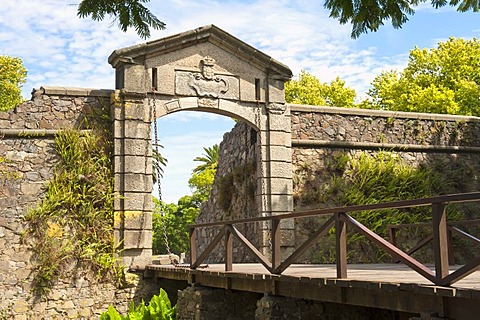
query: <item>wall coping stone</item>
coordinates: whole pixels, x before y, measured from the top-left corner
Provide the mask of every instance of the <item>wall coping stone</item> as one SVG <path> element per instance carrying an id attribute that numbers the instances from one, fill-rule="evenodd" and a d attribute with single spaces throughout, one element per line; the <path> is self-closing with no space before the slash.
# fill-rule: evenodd
<path id="1" fill-rule="evenodd" d="M 37 91 L 41 94 L 50 95 L 73 96 L 80 96 L 101 97 L 110 97 L 111 94 L 114 93 L 114 90 L 108 89 L 83 88 L 75 87 L 46 86 L 45 86 L 41 86 L 40 89 L 33 89 L 32 94 L 37 92 Z"/>
<path id="2" fill-rule="evenodd" d="M 457 121 L 480 122 L 480 117 L 455 115 L 426 113 L 408 112 L 395 111 L 377 110 L 353 108 L 347 108 L 324 106 L 303 105 L 297 104 L 287 104 L 290 108 L 292 112 L 306 112 L 321 113 L 336 114 L 357 116 L 378 117 L 385 117 L 411 119 L 445 121 Z"/>

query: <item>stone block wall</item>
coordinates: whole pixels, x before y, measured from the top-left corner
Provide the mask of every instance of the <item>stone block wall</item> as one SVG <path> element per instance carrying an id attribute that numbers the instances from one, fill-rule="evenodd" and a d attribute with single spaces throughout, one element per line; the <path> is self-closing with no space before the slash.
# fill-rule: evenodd
<path id="1" fill-rule="evenodd" d="M 360 307 L 349 305 L 301 299 L 295 299 L 279 296 L 264 295 L 250 292 L 210 288 L 199 286 L 193 286 L 179 292 L 179 298 L 177 308 L 177 319 L 182 320 L 228 320 L 245 319 L 268 320 L 293 319 L 325 319 L 363 320 L 398 319 L 401 315 L 403 319 L 408 319 L 407 315 L 398 312 L 374 308 Z"/>
<path id="2" fill-rule="evenodd" d="M 332 176 L 329 171 L 338 158 L 344 155 L 354 158 L 364 152 L 374 153 L 380 150 L 393 151 L 406 163 L 417 167 L 424 166 L 442 177 L 447 182 L 442 188 L 444 193 L 458 193 L 480 191 L 480 138 L 478 134 L 480 127 L 480 118 L 445 115 L 379 111 L 373 110 L 349 109 L 292 105 L 292 140 L 293 150 L 292 161 L 294 173 L 294 188 L 295 210 L 299 211 L 317 208 L 337 206 L 342 204 L 333 202 L 325 203 L 321 199 L 311 196 L 321 192 Z M 297 219 L 295 226 L 297 245 L 307 239 L 319 226 L 320 220 L 315 218 Z M 314 246 L 299 262 L 319 262 L 316 257 L 324 250 Z M 470 204 L 461 208 L 467 219 L 477 218 L 478 206 Z M 333 245 L 322 237 L 322 245 L 327 247 Z"/>
<path id="3" fill-rule="evenodd" d="M 259 187 L 257 183 L 257 167 L 256 162 L 258 158 L 256 151 L 255 144 L 258 134 L 244 122 L 238 122 L 230 133 L 225 133 L 221 145 L 218 166 L 210 197 L 202 206 L 201 211 L 196 221 L 198 223 L 217 222 L 258 216 L 255 196 Z M 220 230 L 216 227 L 210 227 L 199 230 L 197 235 L 199 252 L 203 252 L 209 242 Z M 236 226 L 248 239 L 258 246 L 258 233 L 262 231 L 258 222 Z M 253 261 L 250 252 L 238 244 L 234 238 L 234 261 Z M 223 241 L 210 256 L 208 261 L 223 261 L 224 251 Z"/>
<path id="4" fill-rule="evenodd" d="M 302 195 L 327 182 L 329 177 L 325 172 L 338 157 L 344 154 L 354 157 L 364 151 L 393 150 L 408 163 L 417 166 L 426 166 L 443 175 L 449 183 L 449 193 L 471 192 L 480 190 L 480 136 L 480 118 L 459 116 L 411 113 L 296 105 L 289 105 L 291 111 L 292 165 L 294 180 L 294 210 L 298 211 L 337 205 L 333 203 L 323 203 L 318 200 L 308 202 L 302 201 Z M 219 206 L 219 179 L 240 165 L 242 158 L 238 156 L 245 147 L 245 142 L 251 141 L 248 130 L 241 129 L 248 126 L 239 123 L 232 131 L 224 136 L 224 140 L 221 144 L 219 166 L 210 201 L 204 205 L 197 222 L 223 221 L 254 216 L 244 209 L 241 187 L 238 198 L 232 198 L 231 212 L 226 212 Z M 295 240 L 298 247 L 315 230 L 316 222 L 311 219 L 297 219 L 295 223 Z M 206 230 L 197 237 L 201 243 L 201 248 L 205 248 L 205 238 L 212 239 L 215 233 L 211 230 Z M 251 257 L 243 253 L 241 248 L 236 248 L 235 262 L 250 261 Z M 209 260 L 223 262 L 223 246 L 219 246 L 214 255 Z M 467 218 L 475 218 L 476 210 L 474 206 L 465 208 Z M 252 228 L 248 238 L 257 239 L 262 231 L 258 228 Z M 300 262 L 312 262 L 312 253 L 307 253 Z M 256 159 L 253 153 L 248 159 Z"/>
<path id="5" fill-rule="evenodd" d="M 45 299 L 39 299 L 32 294 L 32 276 L 35 266 L 32 254 L 22 236 L 26 226 L 23 219 L 29 208 L 34 208 L 43 197 L 46 183 L 51 179 L 54 166 L 57 160 L 54 150 L 54 135 L 59 129 L 72 127 L 81 128 L 83 123 L 103 104 L 109 105 L 111 91 L 72 88 L 45 87 L 33 92 L 32 100 L 23 103 L 13 110 L 6 112 L 0 112 L 0 159 L 4 159 L 0 166 L 0 194 L 0 317 L 20 319 L 77 319 L 98 318 L 99 313 L 106 310 L 109 304 L 116 304 L 119 309 L 125 311 L 131 298 L 139 301 L 159 292 L 159 285 L 142 279 L 142 277 L 131 273 L 127 275 L 128 280 L 124 288 L 119 289 L 115 284 L 99 282 L 90 272 L 74 264 L 69 267 Z"/>

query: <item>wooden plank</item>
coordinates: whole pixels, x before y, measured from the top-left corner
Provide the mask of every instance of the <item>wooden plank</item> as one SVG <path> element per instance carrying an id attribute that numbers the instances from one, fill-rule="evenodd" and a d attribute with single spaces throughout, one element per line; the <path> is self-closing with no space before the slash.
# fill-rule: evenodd
<path id="1" fill-rule="evenodd" d="M 272 269 L 270 261 L 247 239 L 233 226 L 232 225 L 228 225 L 227 227 L 230 232 L 248 249 L 251 251 L 251 252 L 256 258 L 265 268 L 271 272 Z"/>
<path id="2" fill-rule="evenodd" d="M 341 216 L 341 219 L 350 224 L 367 238 L 386 251 L 398 259 L 411 268 L 430 281 L 433 282 L 435 281 L 435 275 L 425 266 L 396 247 L 394 246 L 384 239 L 370 230 L 362 224 L 357 221 L 350 216 L 345 214 Z"/>
<path id="3" fill-rule="evenodd" d="M 225 243 L 225 271 L 232 271 L 233 267 L 233 237 L 231 233 L 228 229 L 225 229 L 225 238 L 226 236 Z"/>
<path id="4" fill-rule="evenodd" d="M 335 222 L 336 240 L 336 260 L 337 278 L 347 278 L 347 252 L 346 231 L 346 224 L 341 218 L 342 215 L 346 215 L 344 213 L 336 214 Z"/>
<path id="5" fill-rule="evenodd" d="M 351 212 L 375 210 L 384 209 L 405 208 L 431 205 L 433 203 L 450 203 L 463 202 L 480 201 L 480 192 L 453 194 L 431 197 L 419 199 L 405 200 L 382 203 L 362 205 L 328 208 L 297 212 L 273 216 L 277 219 L 282 219 L 295 218 L 331 214 L 346 212 L 347 213 Z M 259 217 L 216 222 L 200 224 L 195 225 L 197 228 L 230 224 L 234 224 L 255 222 L 268 221 L 272 219 L 272 216 L 268 216 L 264 217 Z"/>
<path id="6" fill-rule="evenodd" d="M 287 258 L 280 264 L 280 266 L 274 269 L 273 273 L 280 274 L 292 264 L 297 259 L 305 253 L 317 239 L 329 230 L 334 224 L 335 220 L 335 216 L 332 216 L 306 241 L 296 250 Z"/>
<path id="7" fill-rule="evenodd" d="M 192 266 L 195 262 L 196 263 L 197 258 L 196 243 L 196 234 L 194 226 L 189 228 L 190 247 L 190 258 Z"/>
<path id="8" fill-rule="evenodd" d="M 474 272 L 480 268 L 480 257 L 476 257 L 476 258 L 463 266 L 442 279 L 441 285 L 448 286 L 460 280 Z"/>
<path id="9" fill-rule="evenodd" d="M 226 226 L 225 226 L 221 228 L 221 229 L 217 234 L 212 241 L 207 247 L 203 253 L 198 257 L 196 261 L 191 264 L 191 269 L 196 269 L 208 256 L 221 240 L 224 237 L 225 233 Z"/>
<path id="10" fill-rule="evenodd" d="M 480 239 L 477 238 L 462 230 L 452 226 L 449 227 L 449 228 L 452 232 L 461 236 L 466 239 L 470 240 L 478 244 L 480 244 Z"/>
<path id="11" fill-rule="evenodd" d="M 448 240 L 447 223 L 445 205 L 442 203 L 432 203 L 432 218 L 433 238 L 433 242 L 435 261 L 435 284 L 442 284 L 442 279 L 449 274 L 448 266 L 449 268 L 448 251 Z"/>
<path id="12" fill-rule="evenodd" d="M 272 240 L 272 268 L 275 269 L 280 266 L 281 262 L 281 236 L 280 219 L 272 219 L 272 228 L 271 232 Z"/>
<path id="13" fill-rule="evenodd" d="M 406 253 L 411 256 L 414 253 L 419 250 L 427 244 L 433 240 L 433 236 L 432 235 L 418 242 L 413 248 L 409 249 Z M 401 262 L 398 260 L 394 262 L 397 263 Z"/>

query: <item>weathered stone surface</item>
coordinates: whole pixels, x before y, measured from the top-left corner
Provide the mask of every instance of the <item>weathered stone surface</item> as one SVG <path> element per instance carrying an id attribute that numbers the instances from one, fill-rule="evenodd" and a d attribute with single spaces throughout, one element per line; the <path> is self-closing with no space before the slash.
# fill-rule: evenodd
<path id="1" fill-rule="evenodd" d="M 126 249 L 139 249 L 152 248 L 152 234 L 151 230 L 129 230 L 125 229 L 123 232 L 123 247 Z"/>
<path id="2" fill-rule="evenodd" d="M 137 120 L 126 120 L 122 121 L 117 119 L 114 123 L 114 136 L 117 138 L 121 138 L 144 139 L 150 139 L 150 123 Z"/>
<path id="3" fill-rule="evenodd" d="M 148 175 L 152 174 L 152 158 L 144 152 L 144 154 L 140 156 L 131 156 L 127 155 L 123 156 L 114 156 L 114 172 L 121 174 L 125 173 L 144 174 Z"/>
<path id="4" fill-rule="evenodd" d="M 126 211 L 122 213 L 124 218 L 123 224 L 125 229 L 152 230 L 152 211 Z M 148 195 L 151 200 L 151 194 L 148 194 Z M 150 207 L 151 209 L 151 204 Z"/>
<path id="5" fill-rule="evenodd" d="M 114 139 L 114 155 L 119 156 L 123 155 L 128 156 L 151 156 L 152 150 L 152 143 L 150 138 L 146 139 L 131 139 L 128 138 L 124 139 Z"/>
<path id="6" fill-rule="evenodd" d="M 129 300 L 134 299 L 137 303 L 142 299 L 147 300 L 153 293 L 157 294 L 159 289 L 158 284 L 146 282 L 141 278 L 135 287 L 127 289 L 119 289 L 112 283 L 98 281 L 95 274 L 91 274 L 91 270 L 82 270 L 78 265 L 74 268 L 79 274 L 65 272 L 51 290 L 45 301 L 36 299 L 33 295 L 32 286 L 34 260 L 26 242 L 21 236 L 26 227 L 23 218 L 29 208 L 36 207 L 43 196 L 45 186 L 52 177 L 53 167 L 58 159 L 53 150 L 53 137 L 32 136 L 28 138 L 23 137 L 0 139 L 0 155 L 8 156 L 10 163 L 4 168 L 5 163 L 0 163 L 0 170 L 6 169 L 16 174 L 16 178 L 6 180 L 0 176 L 0 261 L 0 308 L 3 317 L 10 319 L 82 319 L 98 318 L 100 313 L 106 310 L 109 304 L 114 304 L 124 312 L 128 307 Z M 60 129 L 66 127 L 72 127 L 81 122 L 86 112 L 91 113 L 95 108 L 99 108 L 105 95 L 92 95 L 91 90 L 78 90 L 80 96 L 68 95 L 67 91 L 72 89 L 59 88 L 58 92 L 53 88 L 48 88 L 48 92 L 56 92 L 57 96 L 49 96 L 45 94 L 35 94 L 33 100 L 24 103 L 11 112 L 0 112 L 0 119 L 5 122 L 0 123 L 0 130 L 15 128 L 21 129 L 38 128 L 32 124 L 40 123 L 40 128 L 49 128 Z M 142 236 L 148 248 L 130 252 L 129 262 L 135 261 L 136 254 L 147 262 L 151 252 L 151 237 Z M 151 213 L 147 212 L 143 216 L 144 220 L 127 219 L 127 227 L 151 229 Z M 140 152 L 131 143 L 127 142 L 132 153 Z M 133 235 L 127 234 L 130 240 Z M 107 91 L 106 98 L 111 93 Z"/>
<path id="7" fill-rule="evenodd" d="M 148 193 L 152 191 L 152 176 L 148 174 L 130 173 L 125 174 L 121 174 L 117 173 L 115 176 L 115 190 L 122 192 L 146 192 Z"/>

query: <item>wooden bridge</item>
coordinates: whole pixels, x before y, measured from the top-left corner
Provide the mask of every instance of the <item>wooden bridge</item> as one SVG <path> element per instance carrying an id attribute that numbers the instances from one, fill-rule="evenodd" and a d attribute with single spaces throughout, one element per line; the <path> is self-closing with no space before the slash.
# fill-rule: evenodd
<path id="1" fill-rule="evenodd" d="M 385 309 L 421 315 L 422 319 L 446 318 L 451 319 L 480 319 L 480 272 L 475 271 L 480 268 L 480 257 L 474 257 L 464 265 L 449 265 L 450 246 L 452 233 L 479 244 L 480 240 L 458 228 L 459 222 L 447 222 L 446 207 L 450 204 L 480 201 L 480 192 L 476 192 L 378 204 L 320 209 L 282 215 L 194 225 L 190 228 L 191 244 L 191 264 L 187 267 L 147 265 L 147 273 L 158 278 L 182 280 L 211 287 L 262 293 L 302 299 L 307 299 Z M 395 231 L 399 226 L 390 227 L 390 242 L 373 232 L 352 217 L 349 213 L 371 210 L 411 208 L 421 206 L 430 206 L 432 210 L 431 226 L 433 234 L 407 253 L 396 247 Z M 326 215 L 330 218 L 306 241 L 287 258 L 281 261 L 280 222 L 284 219 L 294 219 Z M 401 264 L 347 264 L 347 225 L 364 236 Z M 335 227 L 336 241 L 336 265 L 293 264 L 310 246 L 333 227 Z M 272 250 L 271 262 L 235 227 L 240 224 L 265 221 L 271 222 Z M 233 261 L 233 237 L 250 250 L 259 263 L 237 264 Z M 220 227 L 220 231 L 210 242 L 205 250 L 197 255 L 196 230 L 213 226 Z M 433 242 L 434 264 L 424 264 L 409 255 L 428 242 Z M 210 265 L 206 268 L 200 268 L 209 255 L 224 238 L 225 247 L 224 264 Z"/>

